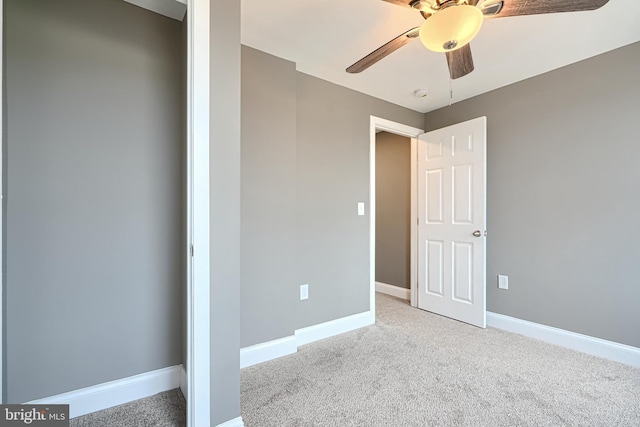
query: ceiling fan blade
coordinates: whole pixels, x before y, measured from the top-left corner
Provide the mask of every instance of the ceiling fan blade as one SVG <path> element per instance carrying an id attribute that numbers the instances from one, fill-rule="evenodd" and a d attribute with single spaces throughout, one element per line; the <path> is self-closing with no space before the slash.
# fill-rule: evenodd
<path id="1" fill-rule="evenodd" d="M 496 0 L 488 0 L 483 2 L 479 6 L 486 16 L 504 17 L 526 15 L 582 11 L 595 10 L 605 5 L 610 0 Z"/>
<path id="2" fill-rule="evenodd" d="M 461 48 L 450 52 L 446 52 L 446 56 L 451 79 L 456 79 L 464 76 L 470 73 L 474 70 L 474 65 L 469 43 Z"/>
<path id="3" fill-rule="evenodd" d="M 365 70 L 388 55 L 417 38 L 419 35 L 419 27 L 414 28 L 409 30 L 390 41 L 355 63 L 345 70 L 349 73 L 359 73 Z"/>

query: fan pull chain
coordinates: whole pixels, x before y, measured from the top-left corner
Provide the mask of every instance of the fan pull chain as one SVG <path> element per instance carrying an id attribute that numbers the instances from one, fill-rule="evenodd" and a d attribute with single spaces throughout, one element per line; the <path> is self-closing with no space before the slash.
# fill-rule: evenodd
<path id="1" fill-rule="evenodd" d="M 449 106 L 453 105 L 452 104 L 453 92 L 453 88 L 452 83 L 453 85 L 453 81 L 450 77 L 449 82 L 449 96 L 450 94 L 449 102 Z"/>

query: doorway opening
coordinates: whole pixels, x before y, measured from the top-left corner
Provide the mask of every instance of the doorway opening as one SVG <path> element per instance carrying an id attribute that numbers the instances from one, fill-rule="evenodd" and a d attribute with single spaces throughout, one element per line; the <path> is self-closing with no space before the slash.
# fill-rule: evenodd
<path id="1" fill-rule="evenodd" d="M 169 8 L 175 11 L 181 8 L 180 4 L 187 6 L 188 20 L 186 24 L 186 35 L 188 40 L 184 49 L 188 52 L 176 71 L 168 68 L 164 71 L 153 70 L 157 78 L 153 83 L 161 82 L 164 75 L 179 76 L 181 67 L 186 71 L 188 84 L 184 85 L 180 82 L 181 91 L 188 104 L 188 110 L 186 119 L 188 152 L 187 159 L 180 166 L 187 169 L 188 181 L 188 196 L 183 199 L 187 206 L 188 226 L 176 238 L 173 248 L 184 246 L 193 249 L 194 243 L 198 244 L 198 249 L 194 255 L 192 250 L 185 250 L 182 254 L 178 254 L 188 266 L 186 274 L 179 278 L 181 283 L 186 282 L 188 298 L 187 310 L 188 314 L 183 326 L 187 329 L 187 349 L 181 348 L 188 354 L 182 359 L 187 371 L 187 377 L 180 380 L 183 390 L 188 390 L 185 396 L 188 405 L 187 414 L 188 425 L 208 425 L 211 405 L 210 392 L 210 370 L 209 291 L 209 177 L 209 84 L 210 44 L 209 29 L 210 25 L 209 2 L 205 0 L 176 0 L 177 8 Z M 0 286 L 0 385 L 0 402 L 7 400 L 6 383 L 6 321 L 6 277 L 3 277 Z M 7 184 L 1 178 L 7 174 L 6 141 L 6 104 L 0 102 L 0 132 L 3 136 L 2 146 L 0 150 L 0 187 Z M 140 175 L 150 169 L 147 160 L 153 159 L 161 153 L 170 152 L 173 160 L 181 157 L 164 149 L 154 151 L 154 156 L 144 156 L 144 167 L 135 169 Z M 4 228 L 0 228 L 0 241 L 6 239 L 6 206 L 0 197 L 0 218 L 5 223 Z M 0 0 L 0 30 L 5 29 L 5 2 Z M 6 243 L 0 247 L 0 271 L 6 266 Z M 0 79 L 4 79 L 6 70 L 5 55 L 0 57 Z M 6 47 L 6 31 L 0 31 L 0 42 L 4 54 Z M 124 122 L 133 126 L 152 120 L 129 120 Z M 135 47 L 129 43 L 121 55 L 133 52 Z M 173 131 L 168 132 L 158 131 L 155 136 L 175 135 Z M 137 92 L 147 89 L 146 85 L 133 86 Z M 6 90 L 0 85 L 0 98 L 5 99 Z M 174 99 L 163 93 L 154 99 Z M 172 186 L 178 185 L 179 179 L 168 180 Z M 150 5 L 151 10 L 172 18 L 161 11 L 166 9 L 155 10 Z M 174 101 L 166 103 L 172 105 L 180 105 L 176 96 Z M 115 112 L 123 111 L 122 105 L 111 109 Z M 59 31 L 63 35 L 76 34 L 71 31 Z M 157 210 L 150 217 L 156 220 L 159 215 Z M 160 175 L 164 177 L 169 176 L 165 168 Z M 77 162 L 86 168 L 87 162 L 82 160 Z M 124 186 L 121 192 L 125 190 L 131 191 L 131 187 Z M 169 116 L 174 118 L 179 115 L 172 112 Z M 83 209 L 91 203 L 78 205 Z M 157 36 L 161 33 L 154 29 L 153 34 Z M 178 200 L 173 206 L 179 206 L 182 201 Z M 104 46 L 118 46 L 115 42 Z M 90 85 L 91 90 L 101 85 Z M 122 5 L 114 3 L 115 7 L 123 8 Z M 155 108 L 157 103 L 147 102 Z M 151 80 L 147 79 L 148 86 L 152 86 Z M 137 251 L 146 256 L 147 251 Z M 105 177 L 101 182 L 110 183 Z M 160 181 L 148 181 L 154 185 Z M 150 238 L 142 242 L 156 241 Z M 136 110 L 146 112 L 144 107 Z M 169 214 L 163 214 L 162 218 L 169 217 Z M 101 41 L 102 37 L 91 41 Z M 92 190 L 97 194 L 103 194 L 96 190 Z M 136 202 L 139 197 L 131 197 Z M 165 124 L 161 119 L 156 122 Z M 145 69 L 148 67 L 140 67 L 135 69 Z M 130 260 L 140 258 L 132 256 Z M 179 196 L 184 195 L 181 189 Z M 111 212 L 107 208 L 103 212 Z M 116 50 L 110 49 L 110 54 Z M 176 168 L 172 163 L 172 170 Z M 145 262 L 152 263 L 145 258 Z M 168 299 L 174 301 L 178 298 Z"/>
<path id="2" fill-rule="evenodd" d="M 410 300 L 410 269 L 411 209 L 411 138 L 379 130 L 376 134 L 376 261 L 375 271 L 376 292 L 390 295 L 408 301 Z"/>
<path id="3" fill-rule="evenodd" d="M 410 139 L 410 171 L 409 240 L 409 267 L 408 280 L 411 305 L 415 307 L 417 303 L 417 241 L 416 237 L 417 207 L 416 167 L 417 159 L 417 137 L 424 132 L 423 130 L 374 116 L 371 116 L 370 123 L 370 312 L 375 316 L 376 268 L 376 150 L 377 133 L 382 132 Z M 401 288 L 397 288 L 399 292 L 403 292 Z"/>

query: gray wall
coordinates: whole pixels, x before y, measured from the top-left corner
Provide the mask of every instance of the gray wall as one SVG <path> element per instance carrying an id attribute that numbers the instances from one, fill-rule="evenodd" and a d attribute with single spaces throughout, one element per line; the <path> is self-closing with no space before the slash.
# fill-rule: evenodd
<path id="1" fill-rule="evenodd" d="M 241 341 L 243 347 L 292 335 L 296 329 L 367 311 L 369 307 L 369 216 L 357 216 L 356 202 L 364 201 L 369 212 L 369 130 L 370 114 L 417 127 L 422 127 L 424 115 L 362 94 L 298 72 L 292 63 L 243 46 L 242 57 L 242 287 L 241 292 L 242 318 Z M 310 299 L 299 302 L 299 284 L 310 284 Z"/>
<path id="2" fill-rule="evenodd" d="M 488 116 L 487 221 L 487 310 L 633 346 L 640 347 L 640 311 L 637 306 L 640 299 L 640 245 L 637 222 L 640 212 L 640 170 L 638 163 L 640 152 L 637 135 L 640 112 L 640 42 L 453 105 L 425 115 L 425 127 L 430 130 L 484 115 Z M 496 274 L 508 274 L 510 290 L 497 290 Z"/>
<path id="3" fill-rule="evenodd" d="M 410 138 L 386 132 L 378 132 L 376 136 L 376 251 L 375 281 L 385 283 L 404 288 L 410 288 L 410 266 L 411 174 L 411 142 Z"/>
<path id="4" fill-rule="evenodd" d="M 5 0 L 7 80 L 7 265 L 7 400 L 16 404 L 181 363 L 182 211 L 183 145 L 181 116 L 182 94 L 180 23 L 117 0 L 74 0 L 43 1 Z"/>
<path id="5" fill-rule="evenodd" d="M 376 116 L 419 128 L 423 126 L 424 115 L 302 73 L 297 73 L 297 163 L 296 272 L 297 284 L 309 283 L 310 299 L 298 303 L 298 328 L 312 325 L 369 310 L 369 181 L 370 115 Z M 357 216 L 357 201 L 365 201 L 367 216 Z"/>
<path id="6" fill-rule="evenodd" d="M 242 347 L 292 335 L 294 331 L 295 321 L 294 307 L 298 298 L 294 267 L 295 257 L 296 127 L 296 75 L 295 64 L 253 49 L 243 45 L 242 52 L 242 230 L 241 251 L 242 255 L 241 302 L 241 343 Z"/>
<path id="7" fill-rule="evenodd" d="M 217 425 L 240 416 L 240 364 L 239 360 L 240 336 L 240 225 L 241 216 L 240 161 L 241 150 L 240 129 L 240 76 L 241 72 L 240 27 L 240 2 L 221 0 L 211 0 L 210 5 L 210 37 L 211 43 L 210 58 L 210 131 L 210 260 L 211 282 L 210 294 L 211 356 L 211 425 Z"/>

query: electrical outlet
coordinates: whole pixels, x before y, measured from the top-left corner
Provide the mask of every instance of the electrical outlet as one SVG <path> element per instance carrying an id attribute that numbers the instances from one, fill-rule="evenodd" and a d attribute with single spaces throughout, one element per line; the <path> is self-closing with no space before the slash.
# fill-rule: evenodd
<path id="1" fill-rule="evenodd" d="M 504 275 L 498 275 L 498 288 L 507 290 L 508 288 L 508 276 Z"/>
<path id="2" fill-rule="evenodd" d="M 307 284 L 302 284 L 304 285 L 300 285 L 300 300 L 307 300 L 309 297 L 309 285 Z"/>
<path id="3" fill-rule="evenodd" d="M 358 216 L 364 216 L 365 214 L 365 206 L 364 202 L 358 202 L 357 205 L 357 212 Z"/>

